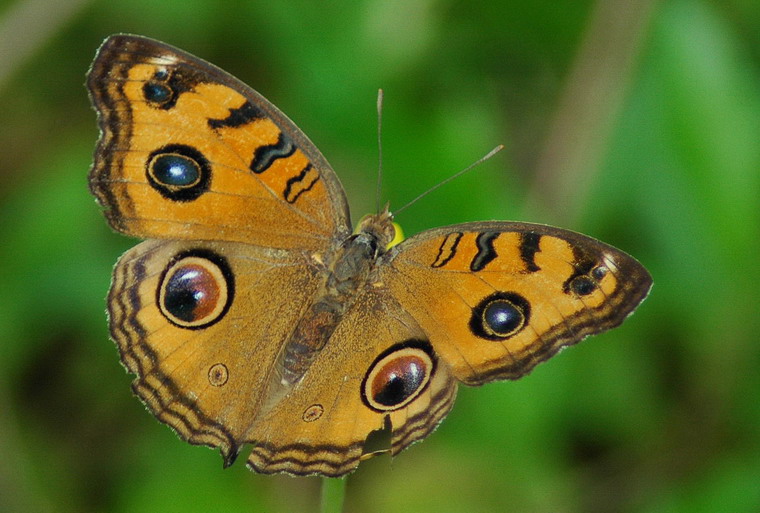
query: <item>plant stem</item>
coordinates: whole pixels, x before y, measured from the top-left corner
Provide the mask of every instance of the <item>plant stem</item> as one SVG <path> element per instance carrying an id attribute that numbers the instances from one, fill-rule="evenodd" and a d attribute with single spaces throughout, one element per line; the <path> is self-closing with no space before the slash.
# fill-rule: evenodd
<path id="1" fill-rule="evenodd" d="M 345 496 L 346 478 L 322 478 L 320 513 L 341 513 L 343 509 L 343 504 Z"/>

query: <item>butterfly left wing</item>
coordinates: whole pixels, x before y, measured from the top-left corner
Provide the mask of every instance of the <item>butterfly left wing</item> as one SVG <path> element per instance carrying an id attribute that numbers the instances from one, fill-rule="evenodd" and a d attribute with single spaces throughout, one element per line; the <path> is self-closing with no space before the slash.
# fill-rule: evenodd
<path id="1" fill-rule="evenodd" d="M 90 175 L 90 189 L 100 202 L 113 229 L 139 238 L 234 241 L 282 249 L 323 249 L 351 233 L 346 197 L 336 174 L 310 140 L 284 114 L 254 90 L 221 69 L 172 46 L 141 36 L 113 35 L 101 45 L 88 76 L 87 85 L 102 129 Z"/>
<path id="2" fill-rule="evenodd" d="M 456 378 L 469 385 L 477 385 L 499 379 L 517 379 L 566 346 L 619 325 L 647 295 L 652 283 L 651 276 L 640 263 L 620 250 L 578 233 L 538 224 L 499 222 L 478 222 L 439 228 L 423 232 L 401 243 L 385 255 L 381 271 L 382 282 L 422 328 L 439 357 L 447 362 Z"/>
<path id="3" fill-rule="evenodd" d="M 124 367 L 136 376 L 132 385 L 135 393 L 158 420 L 170 426 L 183 440 L 220 449 L 226 465 L 231 464 L 242 450 L 248 431 L 261 411 L 278 352 L 319 286 L 319 269 L 307 257 L 290 251 L 263 249 L 240 243 L 148 240 L 125 252 L 115 266 L 108 304 L 111 337 L 116 342 Z"/>

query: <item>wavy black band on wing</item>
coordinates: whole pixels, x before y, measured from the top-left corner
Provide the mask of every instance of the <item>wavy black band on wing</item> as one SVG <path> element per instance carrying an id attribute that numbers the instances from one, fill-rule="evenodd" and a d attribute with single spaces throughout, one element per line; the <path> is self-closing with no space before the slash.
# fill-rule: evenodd
<path id="1" fill-rule="evenodd" d="M 483 270 L 487 265 L 497 257 L 497 253 L 494 247 L 494 242 L 499 236 L 501 232 L 482 232 L 476 238 L 476 243 L 478 250 L 478 252 L 473 259 L 470 266 L 471 271 L 476 272 Z"/>
<path id="2" fill-rule="evenodd" d="M 250 167 L 253 172 L 259 174 L 264 172 L 272 165 L 275 160 L 291 156 L 295 152 L 296 147 L 289 137 L 282 132 L 280 132 L 277 143 L 270 145 L 264 145 L 256 148 Z"/>
<path id="3" fill-rule="evenodd" d="M 287 180 L 286 187 L 284 191 L 283 196 L 288 203 L 292 204 L 304 193 L 310 190 L 316 184 L 320 177 L 319 173 L 314 169 L 311 163 L 308 163 L 299 174 Z"/>
<path id="4" fill-rule="evenodd" d="M 520 235 L 519 251 L 520 249 L 520 256 L 526 268 L 527 272 L 531 273 L 539 271 L 540 267 L 535 262 L 535 254 L 540 251 L 539 247 L 541 238 L 540 234 L 532 232 L 525 232 Z"/>
<path id="5" fill-rule="evenodd" d="M 434 268 L 439 268 L 445 266 L 456 254 L 458 245 L 464 234 L 461 232 L 454 232 L 446 235 L 442 242 L 437 255 L 434 261 L 430 266 Z"/>
<path id="6" fill-rule="evenodd" d="M 259 119 L 263 119 L 267 116 L 263 112 L 248 101 L 246 101 L 241 107 L 229 109 L 229 114 L 226 118 L 220 119 L 208 119 L 208 126 L 213 129 L 226 128 L 236 128 L 247 124 Z"/>

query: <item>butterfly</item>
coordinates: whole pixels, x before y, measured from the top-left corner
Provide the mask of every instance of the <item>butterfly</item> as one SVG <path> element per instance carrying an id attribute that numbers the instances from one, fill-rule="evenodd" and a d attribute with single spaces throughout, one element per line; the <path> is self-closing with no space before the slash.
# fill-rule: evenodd
<path id="1" fill-rule="evenodd" d="M 563 229 L 536 224 L 497 221 L 477 222 L 430 229 L 391 246 L 396 231 L 388 208 L 366 217 L 352 230 L 346 197 L 335 172 L 312 142 L 286 116 L 254 90 L 217 67 L 169 45 L 140 36 L 112 35 L 102 44 L 88 74 L 87 84 L 101 132 L 89 178 L 90 187 L 113 230 L 146 240 L 123 254 L 114 268 L 108 301 L 110 332 L 126 369 L 136 375 L 132 388 L 150 411 L 186 441 L 219 449 L 226 467 L 249 445 L 248 466 L 256 472 L 341 476 L 375 453 L 366 442 L 375 432 L 389 433 L 388 451 L 394 455 L 432 432 L 453 406 L 458 384 L 475 385 L 522 376 L 566 346 L 620 324 L 647 295 L 653 281 L 645 268 L 628 254 L 589 237 Z"/>

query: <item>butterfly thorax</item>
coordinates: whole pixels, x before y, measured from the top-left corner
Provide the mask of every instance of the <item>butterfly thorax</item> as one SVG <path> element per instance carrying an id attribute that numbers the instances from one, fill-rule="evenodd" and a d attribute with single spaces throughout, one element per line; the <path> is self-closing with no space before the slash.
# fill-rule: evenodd
<path id="1" fill-rule="evenodd" d="M 356 233 L 345 240 L 327 264 L 326 280 L 316 295 L 314 300 L 298 323 L 285 345 L 279 367 L 279 377 L 282 385 L 292 385 L 300 381 L 322 348 L 326 345 L 345 313 L 353 304 L 358 296 L 357 292 L 368 283 L 372 281 L 372 272 L 378 258 L 383 254 L 394 235 L 392 216 L 386 207 L 381 213 L 367 217 L 360 223 Z"/>

